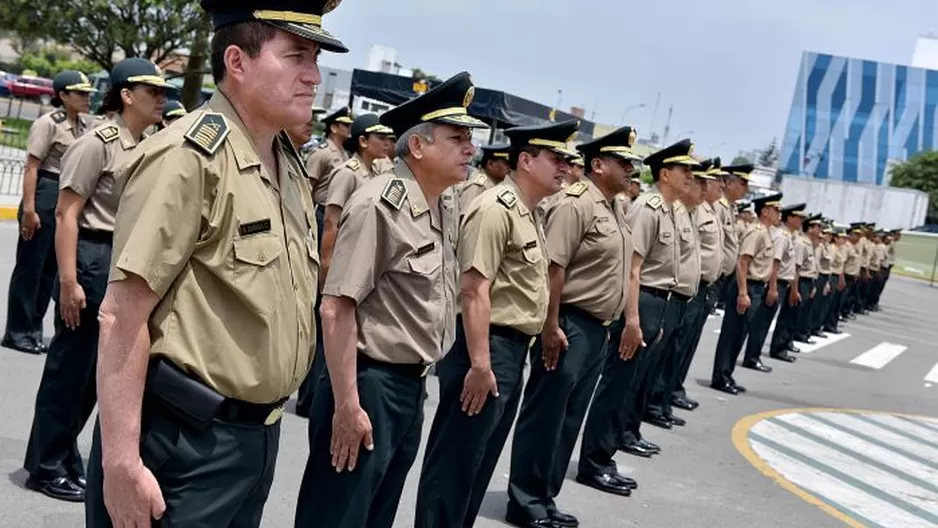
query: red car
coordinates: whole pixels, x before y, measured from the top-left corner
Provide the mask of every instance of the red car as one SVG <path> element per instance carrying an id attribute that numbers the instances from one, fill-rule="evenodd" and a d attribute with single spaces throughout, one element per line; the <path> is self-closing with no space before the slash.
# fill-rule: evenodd
<path id="1" fill-rule="evenodd" d="M 44 105 L 49 105 L 54 96 L 53 81 L 45 78 L 29 76 L 21 76 L 9 85 L 10 96 L 38 101 Z"/>

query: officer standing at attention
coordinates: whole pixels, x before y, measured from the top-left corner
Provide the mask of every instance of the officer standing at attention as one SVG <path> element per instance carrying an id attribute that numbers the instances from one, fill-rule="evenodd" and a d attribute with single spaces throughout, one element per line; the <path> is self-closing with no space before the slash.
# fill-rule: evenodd
<path id="1" fill-rule="evenodd" d="M 885 246 L 882 242 L 882 235 L 881 231 L 871 232 L 871 255 L 869 269 L 871 279 L 866 301 L 865 308 L 870 311 L 879 311 L 875 306 L 877 302 L 877 296 L 881 281 L 881 270 L 883 261 L 885 257 Z"/>
<path id="2" fill-rule="evenodd" d="M 833 259 L 833 244 L 830 236 L 832 232 L 826 224 L 826 220 L 822 218 L 818 244 L 815 248 L 815 255 L 818 271 L 818 277 L 815 284 L 816 292 L 816 300 L 812 309 L 811 318 L 809 323 L 811 334 L 823 338 L 828 336 L 823 332 L 824 317 L 830 303 L 832 290 L 830 284 L 831 267 Z"/>
<path id="3" fill-rule="evenodd" d="M 316 298 L 319 266 L 313 208 L 303 164 L 283 129 L 308 121 L 316 84 L 320 81 L 317 60 L 321 50 L 346 52 L 345 46 L 321 27 L 323 14 L 339 3 L 281 1 L 260 5 L 204 0 L 201 5 L 212 16 L 211 67 L 217 89 L 207 104 L 138 147 L 122 170 L 123 192 L 118 210 L 110 282 L 100 311 L 101 329 L 98 374 L 100 410 L 89 462 L 86 526 L 149 526 L 152 519 L 162 519 L 164 525 L 258 527 L 274 476 L 284 404 L 306 375 L 313 358 L 315 328 L 312 311 Z"/>
<path id="4" fill-rule="evenodd" d="M 859 247 L 860 233 L 861 229 L 858 224 L 851 224 L 848 233 L 848 238 L 845 243 L 845 257 L 844 272 L 846 284 L 842 306 L 841 318 L 846 319 L 855 319 L 855 305 L 861 270 L 860 263 Z"/>
<path id="5" fill-rule="evenodd" d="M 641 185 L 642 181 L 640 177 L 634 175 L 630 180 L 629 185 L 625 193 L 628 198 L 630 202 L 634 202 L 638 198 L 642 191 Z"/>
<path id="6" fill-rule="evenodd" d="M 167 127 L 173 122 L 186 115 L 187 113 L 186 109 L 179 101 L 169 98 L 163 106 L 163 110 L 161 122 L 157 126 L 159 130 L 165 129 Z"/>
<path id="7" fill-rule="evenodd" d="M 750 226 L 740 241 L 740 254 L 738 259 L 735 280 L 731 282 L 727 303 L 716 351 L 710 387 L 716 390 L 735 395 L 746 391 L 745 387 L 738 385 L 733 376 L 737 359 L 745 341 L 748 337 L 752 319 L 766 292 L 768 286 L 777 292 L 777 285 L 770 285 L 775 254 L 773 241 L 769 229 L 778 224 L 782 193 L 753 199 L 753 203 L 760 222 Z M 735 299 L 735 303 L 730 304 L 730 299 Z"/>
<path id="8" fill-rule="evenodd" d="M 750 175 L 754 168 L 751 164 L 722 167 L 724 196 L 718 202 L 715 208 L 724 230 L 724 243 L 722 263 L 722 278 L 716 288 L 719 293 L 717 307 L 723 307 L 735 305 L 735 300 L 727 297 L 738 262 L 740 236 L 737 230 L 737 219 L 738 215 L 735 203 L 747 194 Z"/>
<path id="9" fill-rule="evenodd" d="M 830 282 L 831 292 L 831 299 L 823 320 L 823 330 L 828 333 L 835 334 L 842 333 L 839 327 L 841 309 L 846 285 L 846 278 L 844 272 L 846 260 L 846 242 L 844 229 L 834 227 Z"/>
<path id="10" fill-rule="evenodd" d="M 716 302 L 717 293 L 716 286 L 721 274 L 724 243 L 724 233 L 714 206 L 722 196 L 722 173 L 720 157 L 702 162 L 706 175 L 710 177 L 705 184 L 703 201 L 696 208 L 695 219 L 700 247 L 701 271 L 700 282 L 697 293 L 688 305 L 685 314 L 684 331 L 678 334 L 678 351 L 683 357 L 671 398 L 671 405 L 689 411 L 695 410 L 700 404 L 687 396 L 684 385 L 708 317 Z"/>
<path id="11" fill-rule="evenodd" d="M 666 429 L 687 424 L 683 418 L 673 415 L 671 401 L 685 356 L 684 342 L 691 332 L 691 327 L 696 324 L 695 315 L 687 316 L 687 309 L 691 300 L 696 297 L 700 286 L 702 263 L 699 232 L 697 225 L 697 209 L 703 200 L 707 182 L 716 179 L 708 173 L 713 164 L 713 160 L 706 160 L 692 171 L 693 178 L 680 194 L 674 210 L 675 222 L 679 234 L 680 254 L 680 261 L 678 265 L 678 284 L 672 292 L 688 296 L 687 304 L 673 303 L 675 309 L 678 313 L 678 322 L 668 347 L 660 352 L 662 356 L 659 362 L 658 372 L 653 374 L 647 408 L 644 414 L 644 421 Z"/>
<path id="12" fill-rule="evenodd" d="M 461 213 L 467 210 L 470 203 L 485 191 L 497 185 L 503 181 L 510 171 L 508 160 L 511 145 L 505 144 L 489 144 L 481 147 L 482 155 L 479 165 L 480 169 L 466 182 L 458 186 L 457 196 Z"/>
<path id="13" fill-rule="evenodd" d="M 800 303 L 798 307 L 797 321 L 793 337 L 794 341 L 813 345 L 811 326 L 811 316 L 815 300 L 819 298 L 816 285 L 819 274 L 815 252 L 821 228 L 821 217 L 818 213 L 810 216 L 804 220 L 802 229 L 803 233 L 800 237 L 801 249 L 800 254 L 796 249 L 796 259 L 800 259 L 799 275 L 799 289 Z"/>
<path id="14" fill-rule="evenodd" d="M 773 232 L 773 243 L 775 247 L 775 257 L 778 262 L 777 278 L 778 300 L 772 308 L 771 313 L 759 313 L 750 333 L 750 340 L 753 335 L 762 336 L 759 348 L 760 352 L 773 317 L 778 312 L 778 316 L 770 345 L 770 357 L 790 363 L 796 361 L 788 352 L 800 352 L 793 346 L 792 337 L 797 323 L 798 289 L 798 276 L 801 265 L 797 258 L 798 253 L 796 234 L 800 232 L 806 204 L 800 203 L 782 208 L 781 213 L 782 224 Z"/>
<path id="15" fill-rule="evenodd" d="M 306 167 L 313 191 L 313 200 L 317 207 L 316 216 L 320 231 L 318 235 L 321 240 L 324 223 L 325 204 L 328 197 L 328 191 L 334 169 L 349 160 L 349 154 L 343 147 L 345 140 L 351 136 L 351 125 L 353 121 L 350 109 L 346 107 L 342 107 L 321 120 L 325 127 L 326 137 L 310 155 L 306 163 Z M 320 279 L 325 281 L 325 274 Z"/>
<path id="16" fill-rule="evenodd" d="M 535 206 L 541 199 L 558 191 L 568 165 L 565 157 L 575 155 L 565 147 L 577 131 L 579 121 L 573 120 L 541 126 L 517 127 L 505 131 L 511 143 L 509 162 L 513 174 L 472 202 L 463 215 L 459 244 L 461 315 L 457 320 L 455 345 L 438 366 L 440 400 L 429 436 L 418 489 L 415 527 L 472 527 L 513 422 L 521 397 L 525 361 L 536 336 L 541 333 L 549 310 L 548 264 L 542 220 L 536 217 Z"/>
<path id="17" fill-rule="evenodd" d="M 56 299 L 55 334 L 50 344 L 36 398 L 35 412 L 24 464 L 29 476 L 27 487 L 57 499 L 80 502 L 84 497 L 85 471 L 76 441 L 96 404 L 95 373 L 98 343 L 98 310 L 106 288 L 114 223 L 119 197 L 115 184 L 115 172 L 130 150 L 135 147 L 145 129 L 160 121 L 167 85 L 153 63 L 137 57 L 119 62 L 110 73 L 111 88 L 103 105 L 118 112 L 116 119 L 77 139 L 62 156 L 55 227 L 55 254 L 59 275 L 54 294 Z"/>
<path id="18" fill-rule="evenodd" d="M 453 198 L 444 199 L 443 192 L 466 178 L 466 167 L 474 152 L 469 129 L 486 126 L 466 113 L 475 89 L 465 71 L 381 116 L 381 123 L 392 128 L 399 136 L 397 151 L 399 160 L 393 172 L 370 179 L 354 194 L 343 209 L 333 259 L 338 273 L 330 273 L 323 289 L 322 316 L 328 374 L 317 386 L 309 422 L 310 451 L 298 499 L 295 527 L 388 528 L 392 527 L 406 478 L 418 453 L 422 431 L 426 376 L 430 368 L 445 353 L 454 340 L 457 267 L 455 247 L 458 217 Z"/>
<path id="19" fill-rule="evenodd" d="M 554 501 L 561 489 L 583 420 L 607 355 L 607 346 L 612 340 L 618 350 L 621 336 L 609 336 L 610 323 L 621 316 L 625 306 L 628 282 L 627 263 L 631 260 L 632 244 L 622 211 L 615 202 L 615 196 L 624 190 L 640 158 L 630 150 L 635 138 L 632 127 L 623 127 L 605 136 L 577 147 L 589 164 L 589 173 L 584 179 L 569 186 L 548 211 L 545 231 L 549 270 L 550 303 L 544 329 L 530 353 L 531 368 L 512 442 L 511 465 L 508 489 L 509 500 L 506 517 L 510 523 L 520 526 L 577 526 L 577 518 L 559 511 Z"/>
<path id="20" fill-rule="evenodd" d="M 57 271 L 54 251 L 55 213 L 62 156 L 69 146 L 91 126 L 90 117 L 81 114 L 88 112 L 90 94 L 96 91 L 83 73 L 66 69 L 53 78 L 54 97 L 51 102 L 57 109 L 40 117 L 31 125 L 27 143 L 27 157 L 24 170 L 22 199 L 18 213 L 19 229 L 14 267 L 10 279 L 6 327 L 0 346 L 31 354 L 37 354 L 47 351 L 43 339 L 43 322 L 51 297 Z"/>
<path id="21" fill-rule="evenodd" d="M 310 114 L 310 118 L 305 122 L 285 129 L 290 139 L 292 144 L 304 161 L 308 158 L 308 153 L 304 151 L 304 147 L 311 139 L 317 119 L 318 114 L 324 112 L 320 107 L 313 106 Z"/>
<path id="22" fill-rule="evenodd" d="M 860 273 L 858 279 L 856 296 L 854 302 L 854 313 L 860 315 L 867 315 L 866 303 L 871 277 L 869 270 L 870 261 L 872 254 L 872 245 L 870 241 L 870 231 L 873 224 L 865 223 L 858 224 L 860 238 L 857 245 L 860 262 Z"/>

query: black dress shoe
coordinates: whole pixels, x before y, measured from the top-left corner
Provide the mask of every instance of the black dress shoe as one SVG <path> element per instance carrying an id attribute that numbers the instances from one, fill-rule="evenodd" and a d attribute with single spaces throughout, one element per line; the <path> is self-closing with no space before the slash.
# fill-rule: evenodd
<path id="1" fill-rule="evenodd" d="M 77 477 L 70 477 L 70 480 L 79 487 L 83 489 L 86 489 L 87 484 L 86 479 L 84 476 L 79 476 Z"/>
<path id="2" fill-rule="evenodd" d="M 727 383 L 719 384 L 715 384 L 713 383 L 709 386 L 713 389 L 729 394 L 734 395 L 738 395 L 738 390 L 733 386 Z"/>
<path id="3" fill-rule="evenodd" d="M 735 388 L 738 393 L 744 393 L 748 390 L 743 386 L 739 385 L 734 382 L 733 384 L 733 388 Z"/>
<path id="4" fill-rule="evenodd" d="M 825 333 L 820 330 L 813 330 L 811 333 L 812 336 L 815 336 L 823 339 L 827 337 Z"/>
<path id="5" fill-rule="evenodd" d="M 786 350 L 787 352 L 796 353 L 801 353 L 801 350 L 790 343 L 790 344 L 787 345 Z"/>
<path id="6" fill-rule="evenodd" d="M 555 508 L 548 508 L 548 518 L 553 521 L 555 526 L 558 526 L 566 528 L 578 528 L 580 523 L 577 518 L 570 514 L 561 511 Z"/>
<path id="7" fill-rule="evenodd" d="M 641 439 L 636 442 L 639 446 L 656 454 L 661 452 L 661 447 L 658 445 L 643 439 Z"/>
<path id="8" fill-rule="evenodd" d="M 809 336 L 806 336 L 802 334 L 796 334 L 793 338 L 794 341 L 807 344 L 816 344 L 816 341 L 812 340 Z"/>
<path id="9" fill-rule="evenodd" d="M 755 362 L 743 362 L 742 367 L 750 369 L 755 370 L 766 373 L 770 373 L 772 371 L 771 367 L 762 364 L 760 360 Z"/>
<path id="10" fill-rule="evenodd" d="M 638 488 L 638 484 L 636 480 L 617 473 L 612 475 L 611 475 L 613 480 L 624 486 L 634 490 Z"/>
<path id="11" fill-rule="evenodd" d="M 514 526 L 522 528 L 557 528 L 561 526 L 549 517 L 547 517 L 540 519 L 530 519 L 523 515 L 509 510 L 505 518 L 506 522 Z"/>
<path id="12" fill-rule="evenodd" d="M 650 458 L 654 453 L 653 451 L 641 446 L 638 442 L 624 442 L 618 446 L 618 450 L 622 451 L 626 453 L 645 458 Z"/>
<path id="13" fill-rule="evenodd" d="M 842 331 L 836 328 L 829 327 L 825 327 L 824 330 L 826 333 L 837 335 L 842 333 Z"/>
<path id="14" fill-rule="evenodd" d="M 0 346 L 28 354 L 38 355 L 43 353 L 43 349 L 38 346 L 27 336 L 19 336 L 15 337 L 7 335 L 0 342 Z"/>
<path id="15" fill-rule="evenodd" d="M 688 411 L 692 411 L 698 407 L 699 403 L 695 401 L 684 398 L 677 398 L 672 400 L 672 406 Z"/>
<path id="16" fill-rule="evenodd" d="M 672 415 L 670 415 L 665 418 L 674 426 L 682 427 L 686 425 L 686 420 L 680 417 Z"/>
<path id="17" fill-rule="evenodd" d="M 84 502 L 84 489 L 80 488 L 67 477 L 62 476 L 48 481 L 40 481 L 29 477 L 26 482 L 26 487 L 31 490 L 40 492 L 47 496 L 60 500 L 71 502 Z"/>
<path id="18" fill-rule="evenodd" d="M 668 418 L 658 415 L 650 415 L 645 417 L 643 421 L 652 425 L 666 429 L 672 429 L 672 422 Z"/>
<path id="19" fill-rule="evenodd" d="M 784 354 L 771 355 L 772 358 L 781 361 L 792 363 L 796 361 L 796 358 L 793 357 L 783 353 Z"/>
<path id="20" fill-rule="evenodd" d="M 631 495 L 631 488 L 620 484 L 612 476 L 607 474 L 599 475 L 585 475 L 579 474 L 574 478 L 578 483 L 609 493 L 626 497 Z"/>

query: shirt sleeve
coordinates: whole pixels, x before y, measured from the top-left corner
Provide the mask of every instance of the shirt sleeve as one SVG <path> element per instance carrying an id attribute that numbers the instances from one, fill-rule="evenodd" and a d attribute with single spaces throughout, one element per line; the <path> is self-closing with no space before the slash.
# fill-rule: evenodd
<path id="1" fill-rule="evenodd" d="M 458 256 L 461 274 L 474 269 L 483 275 L 487 280 L 491 281 L 495 278 L 504 256 L 505 250 L 509 240 L 511 228 L 508 209 L 499 203 L 493 202 L 481 204 L 467 213 L 463 220 L 458 248 Z"/>
<path id="2" fill-rule="evenodd" d="M 754 228 L 750 228 L 743 233 L 740 242 L 740 248 L 739 252 L 740 256 L 746 255 L 754 258 L 759 253 L 760 247 L 760 242 L 761 238 L 758 233 L 758 230 Z"/>
<path id="3" fill-rule="evenodd" d="M 204 188 L 206 168 L 201 157 L 192 150 L 174 145 L 169 145 L 157 151 L 137 153 L 122 170 L 126 180 L 115 223 L 114 246 L 110 282 L 125 280 L 129 274 L 137 275 L 145 280 L 152 291 L 162 298 L 185 267 L 197 245 L 203 224 L 203 211 L 213 210 L 212 203 L 204 203 L 208 194 Z"/>
<path id="4" fill-rule="evenodd" d="M 789 239 L 783 235 L 780 231 L 777 231 L 773 234 L 772 239 L 774 246 L 774 260 L 783 260 L 784 256 L 787 252 L 788 248 Z"/>
<path id="5" fill-rule="evenodd" d="M 87 200 L 93 193 L 107 161 L 106 146 L 95 134 L 88 134 L 80 138 L 67 149 L 62 158 L 59 186 L 60 190 L 70 190 Z"/>
<path id="6" fill-rule="evenodd" d="M 341 216 L 330 271 L 326 278 L 322 294 L 337 297 L 347 297 L 359 304 L 373 291 L 380 278 L 388 267 L 389 259 L 393 258 L 392 237 L 387 224 L 389 219 L 380 208 L 385 207 L 371 196 L 356 195 L 355 199 L 349 201 L 344 208 Z"/>
<path id="7" fill-rule="evenodd" d="M 55 125 L 51 118 L 44 116 L 35 121 L 30 128 L 27 141 L 27 153 L 32 156 L 42 160 L 47 156 L 50 147 L 55 136 Z"/>
<path id="8" fill-rule="evenodd" d="M 634 252 L 638 254 L 644 259 L 653 247 L 655 237 L 657 234 L 657 224 L 655 210 L 643 204 L 631 207 L 626 217 L 626 221 L 632 233 Z"/>
<path id="9" fill-rule="evenodd" d="M 357 177 L 354 172 L 343 167 L 340 167 L 335 170 L 330 182 L 327 193 L 326 205 L 332 205 L 343 209 L 356 187 Z"/>
<path id="10" fill-rule="evenodd" d="M 547 251 L 550 261 L 561 267 L 566 268 L 574 257 L 579 246 L 589 226 L 584 212 L 580 210 L 578 200 L 562 199 L 551 212 L 547 222 L 545 231 Z"/>

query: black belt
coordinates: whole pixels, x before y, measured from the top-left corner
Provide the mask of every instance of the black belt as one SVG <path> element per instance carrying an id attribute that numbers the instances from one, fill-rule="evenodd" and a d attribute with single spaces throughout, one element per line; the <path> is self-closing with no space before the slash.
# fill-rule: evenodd
<path id="1" fill-rule="evenodd" d="M 527 334 L 511 327 L 499 325 L 491 324 L 489 330 L 490 335 L 498 336 L 526 346 L 530 345 L 534 336 Z"/>
<path id="2" fill-rule="evenodd" d="M 571 304 L 562 303 L 560 306 L 560 311 L 590 320 L 596 324 L 604 326 L 610 326 L 613 320 L 603 320 L 588 312 Z"/>
<path id="3" fill-rule="evenodd" d="M 699 284 L 698 290 L 701 290 L 706 289 L 713 285 L 713 283 L 702 280 L 701 280 Z"/>
<path id="4" fill-rule="evenodd" d="M 657 298 L 663 299 L 667 301 L 673 299 L 682 302 L 688 302 L 691 298 L 690 296 L 679 293 L 672 290 L 667 290 L 646 286 L 640 286 L 640 291 L 647 293 Z"/>
<path id="5" fill-rule="evenodd" d="M 267 423 L 271 416 L 278 412 L 282 412 L 282 408 L 289 398 L 283 398 L 273 403 L 263 404 L 259 404 L 230 398 L 226 398 L 220 407 L 216 416 L 221 421 L 232 423 L 255 425 L 261 425 Z"/>
<path id="6" fill-rule="evenodd" d="M 823 273 L 819 274 L 819 279 L 824 280 L 829 280 L 830 276 L 830 274 L 828 273 Z"/>
<path id="7" fill-rule="evenodd" d="M 359 352 L 358 357 L 358 367 L 368 367 L 377 368 L 397 373 L 406 377 L 421 378 L 425 377 L 428 373 L 433 363 L 392 363 L 375 359 Z"/>
<path id="8" fill-rule="evenodd" d="M 799 279 L 799 283 L 802 283 L 813 284 L 813 283 L 815 279 L 814 278 L 806 277 L 800 277 Z"/>
<path id="9" fill-rule="evenodd" d="M 59 181 L 60 175 L 49 171 L 41 169 L 37 171 L 39 178 L 45 178 L 54 181 Z"/>
<path id="10" fill-rule="evenodd" d="M 791 280 L 781 279 L 780 278 L 776 280 L 778 284 L 790 285 Z"/>
<path id="11" fill-rule="evenodd" d="M 86 228 L 79 228 L 79 238 L 91 241 L 100 242 L 109 244 L 113 243 L 113 231 L 98 230 Z"/>

